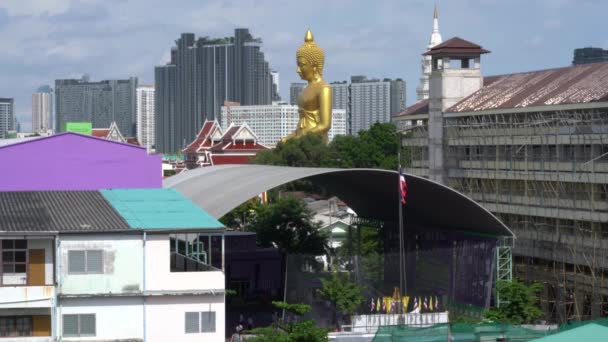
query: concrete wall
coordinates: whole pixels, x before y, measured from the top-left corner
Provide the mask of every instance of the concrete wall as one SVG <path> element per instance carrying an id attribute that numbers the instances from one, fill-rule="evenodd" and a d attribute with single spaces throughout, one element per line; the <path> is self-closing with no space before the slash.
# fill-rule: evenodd
<path id="1" fill-rule="evenodd" d="M 64 314 L 95 314 L 96 326 L 96 337 L 81 337 L 63 338 L 63 341 L 108 341 L 122 339 L 133 339 L 143 341 L 143 299 L 140 297 L 118 297 L 108 298 L 101 297 L 99 298 L 81 298 L 61 299 L 58 311 L 58 316 L 57 324 L 59 336 L 63 336 L 62 327 L 63 323 L 62 319 Z"/>
<path id="2" fill-rule="evenodd" d="M 148 234 L 146 244 L 146 291 L 184 291 L 193 290 L 197 291 L 206 290 L 224 290 L 224 274 L 220 271 L 196 272 L 170 272 L 170 243 L 168 234 Z"/>
<path id="3" fill-rule="evenodd" d="M 223 295 L 204 295 L 200 296 L 170 296 L 148 297 L 146 305 L 146 316 L 147 320 L 146 329 L 147 342 L 161 342 L 174 341 L 185 342 L 216 341 L 224 341 L 225 337 L 225 304 Z M 216 331 L 212 333 L 185 333 L 185 312 L 208 312 L 215 311 Z"/>
<path id="4" fill-rule="evenodd" d="M 59 293 L 65 295 L 90 294 L 137 294 L 142 292 L 143 266 L 142 236 L 133 234 L 125 235 L 113 234 L 97 235 L 87 234 L 85 235 L 64 235 L 60 236 L 59 259 L 60 264 L 59 287 Z M 104 256 L 104 274 L 68 274 L 68 254 L 69 250 L 103 250 Z"/>

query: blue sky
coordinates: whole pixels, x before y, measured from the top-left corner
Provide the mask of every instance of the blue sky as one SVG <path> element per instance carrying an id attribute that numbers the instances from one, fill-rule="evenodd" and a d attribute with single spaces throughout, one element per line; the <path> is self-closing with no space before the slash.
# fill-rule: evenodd
<path id="1" fill-rule="evenodd" d="M 281 95 L 288 99 L 289 82 L 299 81 L 295 69 L 295 51 L 300 46 L 307 28 L 311 28 L 319 45 L 326 51 L 325 80 L 330 81 L 346 80 L 353 74 L 381 78 L 404 78 L 407 83 L 407 104 L 413 104 L 420 71 L 420 55 L 424 50 L 430 37 L 434 1 L 424 0 L 319 0 L 294 1 L 264 0 L 0 0 L 0 97 L 15 97 L 17 115 L 27 130 L 31 117 L 31 93 L 42 84 L 54 85 L 54 79 L 78 77 L 86 72 L 95 80 L 138 76 L 141 84 L 154 84 L 153 66 L 166 63 L 171 47 L 181 32 L 192 32 L 200 36 L 231 36 L 235 27 L 248 27 L 253 35 L 264 39 L 263 50 L 273 69 L 280 71 Z M 438 0 L 440 30 L 444 40 L 456 36 L 475 42 L 493 52 L 482 57 L 482 73 L 490 75 L 565 66 L 571 64 L 573 48 L 588 46 L 608 48 L 608 36 L 605 24 L 608 0 Z"/>

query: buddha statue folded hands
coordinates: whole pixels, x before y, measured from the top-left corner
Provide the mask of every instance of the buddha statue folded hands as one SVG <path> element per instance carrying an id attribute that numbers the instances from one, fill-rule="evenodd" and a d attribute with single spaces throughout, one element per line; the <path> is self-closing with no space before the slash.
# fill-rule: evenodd
<path id="1" fill-rule="evenodd" d="M 311 31 L 308 30 L 305 37 L 305 42 L 298 50 L 296 55 L 297 59 L 297 71 L 301 78 L 307 81 L 308 85 L 302 91 L 297 100 L 299 116 L 299 121 L 295 131 L 283 139 L 284 141 L 293 137 L 300 137 L 309 133 L 321 134 L 326 141 L 328 132 L 331 127 L 332 113 L 332 90 L 330 86 L 322 80 L 322 75 L 324 60 L 324 52 L 314 41 Z"/>

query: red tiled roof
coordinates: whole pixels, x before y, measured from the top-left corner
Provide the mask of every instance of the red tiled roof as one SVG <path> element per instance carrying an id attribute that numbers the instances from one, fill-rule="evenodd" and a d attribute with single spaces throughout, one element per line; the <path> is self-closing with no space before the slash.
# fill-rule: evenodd
<path id="1" fill-rule="evenodd" d="M 221 154 L 219 155 L 212 155 L 213 164 L 215 165 L 232 164 L 248 164 L 250 160 L 254 158 L 256 156 L 252 155 L 239 155 Z"/>
<path id="2" fill-rule="evenodd" d="M 450 54 L 464 55 L 476 55 L 488 53 L 491 51 L 484 49 L 480 46 L 476 44 L 458 37 L 455 37 L 435 46 L 422 55 Z"/>
<path id="3" fill-rule="evenodd" d="M 211 146 L 211 143 L 207 137 L 216 122 L 214 121 L 205 121 L 205 122 L 194 141 L 187 146 L 183 151 L 185 153 L 196 153 L 200 147 L 206 147 Z"/>
<path id="4" fill-rule="evenodd" d="M 484 87 L 451 107 L 445 112 L 468 112 L 498 109 L 521 108 L 539 106 L 573 104 L 608 101 L 608 62 L 579 65 L 553 69 L 502 75 L 485 78 Z"/>
<path id="5" fill-rule="evenodd" d="M 110 129 L 108 128 L 95 128 L 97 129 L 92 129 L 92 136 L 100 138 L 106 138 L 110 132 Z"/>
<path id="6" fill-rule="evenodd" d="M 140 146 L 140 145 L 136 137 L 127 137 L 126 139 L 126 143 L 133 145 L 135 145 Z"/>

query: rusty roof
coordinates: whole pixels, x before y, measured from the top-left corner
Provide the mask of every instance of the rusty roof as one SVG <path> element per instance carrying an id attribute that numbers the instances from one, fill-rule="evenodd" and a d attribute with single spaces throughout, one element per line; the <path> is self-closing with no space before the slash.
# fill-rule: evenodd
<path id="1" fill-rule="evenodd" d="M 428 114 L 429 112 L 429 99 L 423 99 L 408 107 L 403 111 L 393 115 L 393 117 L 397 117 L 414 115 L 419 114 Z"/>
<path id="2" fill-rule="evenodd" d="M 435 46 L 422 55 L 436 55 L 443 54 L 466 55 L 478 55 L 488 53 L 491 51 L 482 48 L 481 46 L 471 42 L 458 37 L 454 37 L 442 43 Z"/>
<path id="3" fill-rule="evenodd" d="M 540 106 L 574 104 L 608 101 L 608 62 L 588 64 L 536 71 L 510 74 L 489 77 L 484 80 L 484 85 L 481 89 L 449 108 L 445 112 L 469 112 L 498 109 L 520 108 Z"/>

